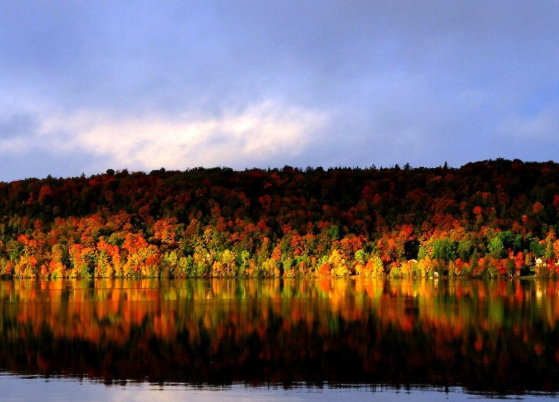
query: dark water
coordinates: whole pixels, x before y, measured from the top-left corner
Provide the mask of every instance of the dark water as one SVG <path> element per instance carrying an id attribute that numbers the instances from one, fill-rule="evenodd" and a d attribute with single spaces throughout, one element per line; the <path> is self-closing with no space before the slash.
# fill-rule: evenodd
<path id="1" fill-rule="evenodd" d="M 31 281 L 0 281 L 0 389 L 2 400 L 164 400 L 393 400 L 417 398 L 436 400 L 502 397 L 528 399 L 556 395 L 559 389 L 559 282 L 527 280 L 501 281 L 431 280 L 416 281 L 326 280 L 187 280 L 165 281 L 149 280 L 127 281 L 116 280 L 47 282 Z"/>

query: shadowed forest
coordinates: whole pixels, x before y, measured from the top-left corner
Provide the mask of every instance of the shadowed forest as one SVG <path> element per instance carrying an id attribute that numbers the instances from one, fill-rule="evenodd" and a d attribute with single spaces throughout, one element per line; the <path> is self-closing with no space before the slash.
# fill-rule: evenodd
<path id="1" fill-rule="evenodd" d="M 105 174 L 67 178 L 29 179 L 0 184 L 0 274 L 5 277 L 45 278 L 236 277 L 341 277 L 352 275 L 367 277 L 399 277 L 531 275 L 559 276 L 559 240 L 555 237 L 559 226 L 559 165 L 553 162 L 535 163 L 498 159 L 467 164 L 459 168 L 412 168 L 408 166 L 387 168 L 292 168 L 236 171 L 226 168 L 197 168 L 184 171 L 155 170 L 150 173 L 107 170 Z"/>

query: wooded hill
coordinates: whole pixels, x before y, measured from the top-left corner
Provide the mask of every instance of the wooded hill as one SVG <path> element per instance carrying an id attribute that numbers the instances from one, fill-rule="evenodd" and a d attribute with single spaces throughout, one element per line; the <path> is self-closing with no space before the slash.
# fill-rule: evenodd
<path id="1" fill-rule="evenodd" d="M 107 170 L 105 174 L 62 179 L 29 179 L 0 184 L 0 266 L 2 275 L 24 277 L 150 277 L 231 276 L 254 277 L 351 275 L 374 276 L 491 275 L 527 273 L 532 268 L 539 275 L 556 275 L 559 247 L 556 233 L 559 228 L 559 165 L 553 162 L 535 163 L 499 159 L 466 164 L 460 168 L 415 168 L 395 166 L 391 168 L 292 168 L 236 171 L 226 168 L 198 168 L 181 171 L 154 170 L 150 173 Z"/>

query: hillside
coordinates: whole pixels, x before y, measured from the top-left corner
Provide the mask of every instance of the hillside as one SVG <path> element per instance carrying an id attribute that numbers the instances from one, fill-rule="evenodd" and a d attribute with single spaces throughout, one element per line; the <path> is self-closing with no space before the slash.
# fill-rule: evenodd
<path id="1" fill-rule="evenodd" d="M 460 168 L 368 168 L 299 169 L 286 166 L 282 169 L 234 171 L 226 168 L 199 168 L 182 171 L 157 170 L 150 173 L 107 170 L 105 174 L 62 179 L 29 179 L 0 184 L 0 263 L 2 275 L 24 277 L 142 277 L 238 276 L 253 277 L 350 275 L 375 276 L 430 276 L 435 274 L 489 276 L 527 272 L 531 267 L 540 275 L 555 275 L 555 264 L 559 258 L 559 243 L 555 234 L 559 227 L 559 165 L 553 162 L 535 163 L 500 159 L 466 164 Z"/>

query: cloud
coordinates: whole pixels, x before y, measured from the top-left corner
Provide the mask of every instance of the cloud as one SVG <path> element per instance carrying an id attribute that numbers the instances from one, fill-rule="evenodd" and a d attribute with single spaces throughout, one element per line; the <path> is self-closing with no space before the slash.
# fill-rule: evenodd
<path id="1" fill-rule="evenodd" d="M 13 180 L 34 177 L 59 176 L 78 175 L 84 172 L 87 165 L 92 164 L 102 165 L 108 163 L 104 156 L 95 156 L 72 144 L 73 138 L 66 133 L 60 132 L 47 135 L 43 132 L 44 125 L 40 113 L 29 111 L 14 114 L 4 113 L 0 116 L 0 180 Z"/>
<path id="2" fill-rule="evenodd" d="M 167 116 L 155 115 L 122 119 L 95 112 L 86 112 L 46 120 L 36 138 L 55 147 L 61 152 L 75 149 L 102 157 L 105 163 L 109 160 L 112 167 L 148 170 L 163 167 L 173 169 L 202 166 L 232 166 L 238 168 L 254 165 L 262 166 L 271 160 L 279 160 L 283 157 L 293 157 L 305 151 L 310 144 L 318 140 L 320 129 L 327 123 L 327 118 L 323 113 L 282 105 L 272 101 L 268 101 L 239 110 L 229 110 L 216 115 L 184 112 L 180 115 Z"/>
<path id="3" fill-rule="evenodd" d="M 17 112 L 13 114 L 6 114 L 0 115 L 0 139 L 9 139 L 16 140 L 23 137 L 24 138 L 34 134 L 37 130 L 39 125 L 38 119 L 33 114 L 20 112 Z"/>
<path id="4" fill-rule="evenodd" d="M 533 142 L 531 141 L 547 142 L 551 141 L 556 142 L 559 137 L 559 107 L 550 107 L 533 114 L 523 115 L 517 114 L 513 114 L 503 121 L 500 128 L 500 134 L 504 137 Z"/>

